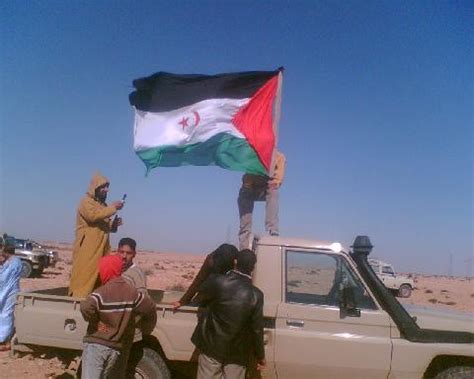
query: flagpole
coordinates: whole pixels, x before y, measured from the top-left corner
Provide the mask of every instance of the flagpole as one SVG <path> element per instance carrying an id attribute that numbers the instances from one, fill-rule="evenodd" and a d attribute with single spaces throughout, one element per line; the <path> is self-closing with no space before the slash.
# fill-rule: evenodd
<path id="1" fill-rule="evenodd" d="M 275 165 L 274 164 L 276 155 L 276 151 L 278 144 L 279 136 L 279 132 L 278 128 L 281 115 L 282 86 L 283 75 L 284 67 L 280 67 L 278 77 L 278 84 L 276 94 L 274 99 L 273 108 L 273 125 L 272 125 L 274 137 L 275 137 L 274 148 L 272 154 L 271 164 L 269 172 L 269 176 L 273 178 Z"/>

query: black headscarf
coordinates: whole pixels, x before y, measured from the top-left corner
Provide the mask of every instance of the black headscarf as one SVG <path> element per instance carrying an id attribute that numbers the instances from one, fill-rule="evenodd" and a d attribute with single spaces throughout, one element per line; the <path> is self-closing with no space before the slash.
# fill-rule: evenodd
<path id="1" fill-rule="evenodd" d="M 211 253 L 213 260 L 213 265 L 212 272 L 218 274 L 223 274 L 230 270 L 234 269 L 234 261 L 236 258 L 238 253 L 238 249 L 234 245 L 226 244 L 222 244 L 215 250 Z"/>

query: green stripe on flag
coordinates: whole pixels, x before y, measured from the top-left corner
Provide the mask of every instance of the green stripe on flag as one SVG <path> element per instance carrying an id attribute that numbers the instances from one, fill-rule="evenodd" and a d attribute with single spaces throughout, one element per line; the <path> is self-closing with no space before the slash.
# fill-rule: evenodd
<path id="1" fill-rule="evenodd" d="M 174 167 L 186 165 L 207 166 L 212 165 L 216 165 L 226 169 L 245 172 L 260 175 L 268 175 L 255 152 L 245 139 L 239 138 L 226 133 L 221 133 L 214 136 L 208 140 L 200 143 L 183 146 L 162 146 L 141 151 L 136 152 L 139 157 L 145 164 L 148 171 L 157 167 Z"/>

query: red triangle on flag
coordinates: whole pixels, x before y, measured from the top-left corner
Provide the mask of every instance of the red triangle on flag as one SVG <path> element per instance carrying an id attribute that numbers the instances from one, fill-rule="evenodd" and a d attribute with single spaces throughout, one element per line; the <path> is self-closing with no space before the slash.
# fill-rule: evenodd
<path id="1" fill-rule="evenodd" d="M 278 86 L 278 74 L 265 83 L 254 95 L 246 105 L 239 110 L 233 118 L 232 122 L 245 137 L 251 147 L 255 150 L 257 155 L 269 174 L 270 168 L 275 142 L 275 135 L 273 129 L 273 105 Z"/>

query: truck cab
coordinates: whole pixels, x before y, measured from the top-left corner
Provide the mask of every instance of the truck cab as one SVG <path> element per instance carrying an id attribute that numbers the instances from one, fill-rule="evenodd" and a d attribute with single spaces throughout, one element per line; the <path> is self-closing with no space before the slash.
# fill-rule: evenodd
<path id="1" fill-rule="evenodd" d="M 264 308 L 265 327 L 264 336 L 267 366 L 261 377 L 272 378 L 413 378 L 434 377 L 448 370 L 463 370 L 469 375 L 474 374 L 474 317 L 466 315 L 457 315 L 429 318 L 424 315 L 410 315 L 376 276 L 366 259 L 373 247 L 368 238 L 357 238 L 351 250 L 343 247 L 340 243 L 271 236 L 264 236 L 253 241 L 253 248 L 257 256 L 257 263 L 253 276 L 253 283 L 263 291 L 265 297 Z M 189 312 L 193 312 L 193 307 L 184 307 L 176 313 L 167 305 L 160 303 L 157 307 L 159 317 L 155 335 L 167 360 L 190 361 L 195 353 L 190 337 L 197 322 L 189 323 Z"/>

